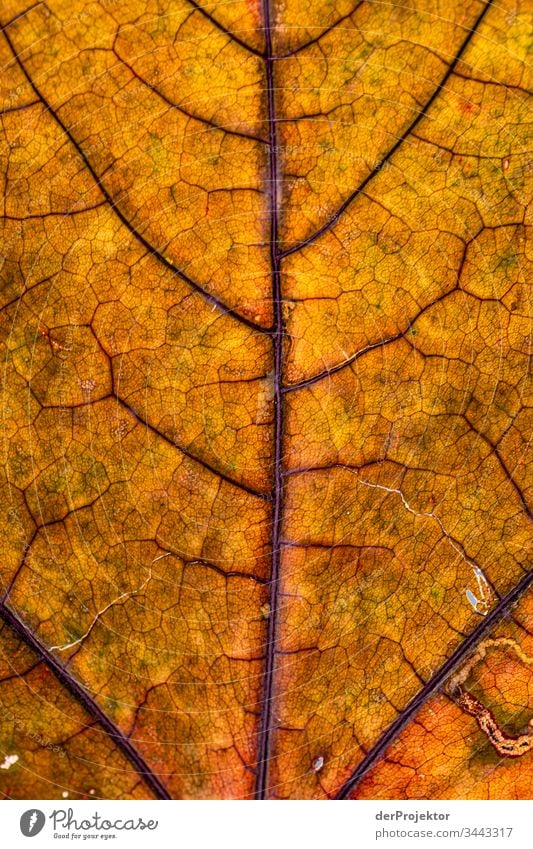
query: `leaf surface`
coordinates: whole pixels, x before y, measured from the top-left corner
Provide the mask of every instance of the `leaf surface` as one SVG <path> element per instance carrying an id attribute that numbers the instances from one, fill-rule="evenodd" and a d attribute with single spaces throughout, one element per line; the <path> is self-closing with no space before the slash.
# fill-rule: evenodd
<path id="1" fill-rule="evenodd" d="M 3 178 L 1 296 L 3 474 L 1 519 L 2 655 L 0 750 L 7 759 L 0 791 L 9 798 L 445 798 L 526 798 L 531 788 L 531 643 L 527 640 L 531 541 L 529 207 L 531 188 L 527 133 L 530 23 L 523 0 L 402 2 L 213 2 L 153 0 L 30 3 L 5 0 L 0 16 L 0 161 Z"/>

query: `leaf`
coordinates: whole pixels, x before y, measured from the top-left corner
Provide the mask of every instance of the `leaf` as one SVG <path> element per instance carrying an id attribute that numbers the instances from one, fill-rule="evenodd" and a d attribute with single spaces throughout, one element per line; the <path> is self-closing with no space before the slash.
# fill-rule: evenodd
<path id="1" fill-rule="evenodd" d="M 527 148 L 529 18 L 523 0 L 378 3 L 201 3 L 183 0 L 24 3 L 6 0 L 1 11 L 1 166 L 3 178 L 1 301 L 3 447 L 0 753 L 0 793 L 11 798 L 527 798 L 531 790 L 531 644 L 527 639 L 531 518 L 528 245 L 529 162 Z"/>

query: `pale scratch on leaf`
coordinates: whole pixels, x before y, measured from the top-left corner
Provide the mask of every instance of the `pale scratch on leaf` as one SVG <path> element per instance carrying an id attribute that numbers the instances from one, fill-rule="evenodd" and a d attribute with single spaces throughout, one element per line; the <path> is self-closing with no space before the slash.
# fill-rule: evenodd
<path id="1" fill-rule="evenodd" d="M 363 480 L 358 477 L 357 479 L 359 483 L 370 488 L 381 490 L 391 494 L 395 494 L 399 496 L 406 510 L 417 518 L 429 518 L 436 522 L 445 538 L 452 547 L 465 563 L 472 568 L 476 577 L 479 589 L 482 595 L 482 599 L 477 599 L 470 590 L 466 591 L 468 600 L 476 610 L 476 605 L 482 602 L 488 609 L 489 601 L 490 586 L 485 576 L 480 568 L 468 558 L 460 546 L 445 528 L 440 518 L 434 512 L 420 512 L 411 507 L 400 489 L 378 484 Z M 475 612 L 482 612 L 478 610 Z"/>
<path id="2" fill-rule="evenodd" d="M 137 589 L 123 593 L 109 603 L 101 610 L 97 612 L 85 633 L 74 641 L 64 644 L 51 646 L 49 651 L 64 651 L 73 647 L 79 644 L 88 637 L 97 622 L 110 608 L 124 600 L 135 596 L 142 593 L 152 578 L 152 567 L 155 562 L 165 557 L 170 555 L 170 551 L 157 557 L 151 562 L 148 575 L 144 582 Z"/>
<path id="3" fill-rule="evenodd" d="M 474 566 L 474 574 L 476 578 L 478 591 L 481 594 L 479 599 L 468 587 L 466 590 L 466 595 L 468 600 L 475 612 L 483 616 L 487 615 L 490 605 L 490 588 L 486 579 L 480 567 Z"/>
<path id="4" fill-rule="evenodd" d="M 480 613 L 483 615 L 487 615 L 478 610 L 478 604 L 481 602 L 477 598 L 468 587 L 466 590 L 466 596 L 468 601 L 476 613 Z"/>

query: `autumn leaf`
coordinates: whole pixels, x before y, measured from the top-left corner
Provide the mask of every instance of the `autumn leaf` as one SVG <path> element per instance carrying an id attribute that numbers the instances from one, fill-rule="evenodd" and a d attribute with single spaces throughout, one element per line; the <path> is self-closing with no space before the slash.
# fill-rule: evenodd
<path id="1" fill-rule="evenodd" d="M 529 211 L 531 167 L 528 150 L 530 20 L 526 0 L 448 0 L 265 2 L 4 0 L 0 14 L 2 223 L 1 286 L 2 395 L 0 745 L 0 793 L 10 798 L 529 798 L 532 790 L 531 548 Z"/>

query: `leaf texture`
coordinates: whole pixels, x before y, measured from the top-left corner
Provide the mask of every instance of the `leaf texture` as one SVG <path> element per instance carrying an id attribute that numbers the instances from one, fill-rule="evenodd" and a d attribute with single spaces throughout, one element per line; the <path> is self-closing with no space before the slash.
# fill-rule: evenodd
<path id="1" fill-rule="evenodd" d="M 0 15 L 0 166 L 3 177 L 0 335 L 2 347 L 1 603 L 0 792 L 7 798 L 342 798 L 528 798 L 532 781 L 531 509 L 530 244 L 531 165 L 528 150 L 531 22 L 525 0 L 265 1 L 130 0 L 93 2 L 4 0 Z"/>

